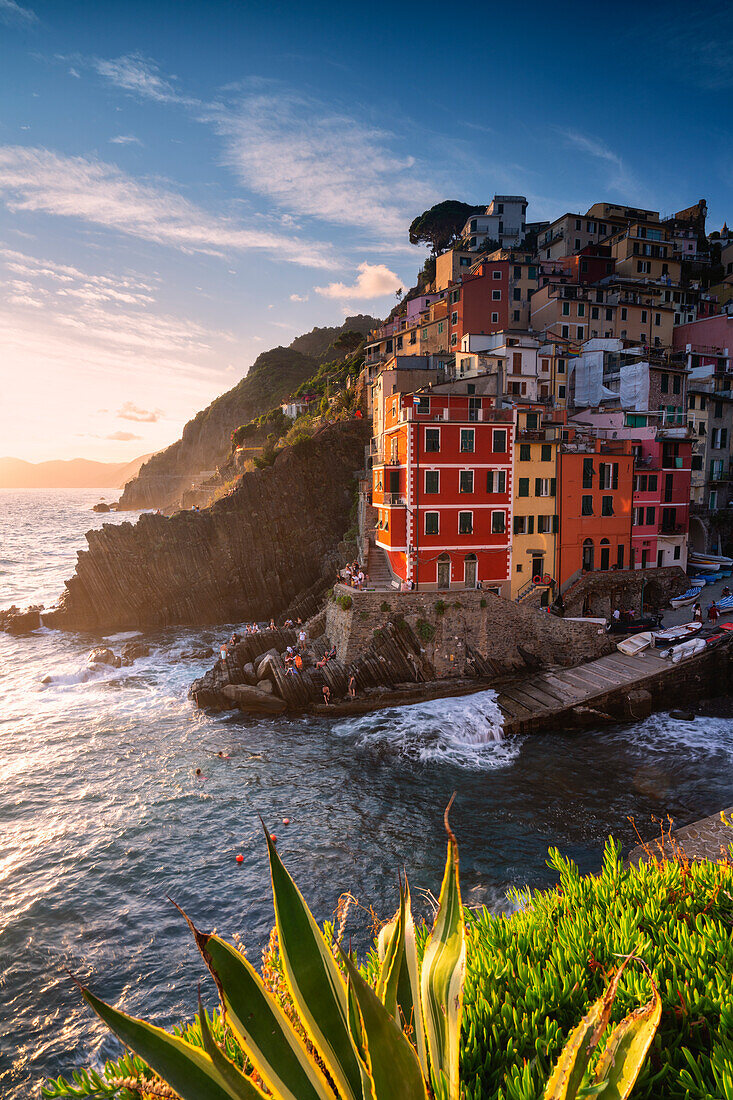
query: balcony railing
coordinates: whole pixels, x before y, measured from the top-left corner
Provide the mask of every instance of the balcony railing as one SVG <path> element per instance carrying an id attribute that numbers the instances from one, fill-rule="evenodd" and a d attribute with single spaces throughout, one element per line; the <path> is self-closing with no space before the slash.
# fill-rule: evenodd
<path id="1" fill-rule="evenodd" d="M 406 506 L 406 500 L 404 495 L 400 493 L 394 493 L 388 492 L 384 494 L 384 505 L 389 507 Z"/>

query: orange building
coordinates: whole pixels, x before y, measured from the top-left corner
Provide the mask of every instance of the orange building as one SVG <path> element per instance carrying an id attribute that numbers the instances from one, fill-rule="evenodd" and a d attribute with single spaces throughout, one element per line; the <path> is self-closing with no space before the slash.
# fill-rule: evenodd
<path id="1" fill-rule="evenodd" d="M 580 572 L 629 568 L 631 560 L 632 502 L 634 471 L 633 441 L 629 440 L 602 440 L 592 437 L 575 435 L 570 431 L 570 438 L 562 444 L 558 458 L 558 481 L 557 494 L 560 519 L 557 573 L 560 586 Z"/>

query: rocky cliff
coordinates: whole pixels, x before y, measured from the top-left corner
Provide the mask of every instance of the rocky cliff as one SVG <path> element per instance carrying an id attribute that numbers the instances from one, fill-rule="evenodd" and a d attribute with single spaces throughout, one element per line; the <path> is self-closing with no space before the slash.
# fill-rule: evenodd
<path id="1" fill-rule="evenodd" d="M 231 432 L 238 426 L 274 408 L 317 371 L 321 361 L 327 357 L 335 339 L 344 331 L 368 332 L 377 322 L 368 315 L 348 317 L 341 327 L 315 328 L 309 333 L 295 338 L 289 347 L 277 347 L 259 355 L 243 379 L 233 388 L 219 397 L 187 423 L 179 440 L 147 461 L 136 477 L 126 485 L 119 503 L 120 509 L 169 508 L 177 506 L 184 491 L 189 489 L 202 472 L 214 469 L 229 456 Z"/>
<path id="2" fill-rule="evenodd" d="M 237 490 L 203 512 L 179 512 L 170 517 L 144 514 L 136 524 L 106 525 L 87 534 L 88 550 L 79 553 L 75 576 L 68 581 L 58 610 L 43 617 L 46 624 L 57 628 L 104 631 L 261 620 L 280 613 L 304 592 L 332 582 L 339 541 L 347 528 L 355 491 L 354 474 L 362 465 L 368 429 L 362 420 L 330 423 L 315 436 L 281 452 L 273 466 L 244 475 Z"/>

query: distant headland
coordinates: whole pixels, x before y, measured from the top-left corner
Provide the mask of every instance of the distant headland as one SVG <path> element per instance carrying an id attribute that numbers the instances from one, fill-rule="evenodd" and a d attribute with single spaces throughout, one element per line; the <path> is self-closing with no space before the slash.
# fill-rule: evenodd
<path id="1" fill-rule="evenodd" d="M 0 457 L 0 488 L 44 488 L 48 489 L 91 488 L 122 489 L 126 482 L 137 476 L 140 468 L 152 455 L 146 454 L 130 462 L 97 462 L 79 458 L 70 460 L 52 460 L 34 463 L 11 457 Z"/>

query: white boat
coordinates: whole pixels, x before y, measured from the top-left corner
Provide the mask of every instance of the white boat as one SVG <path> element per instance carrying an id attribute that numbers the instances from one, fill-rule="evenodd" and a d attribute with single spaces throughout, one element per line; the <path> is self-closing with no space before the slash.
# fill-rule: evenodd
<path id="1" fill-rule="evenodd" d="M 662 647 L 666 645 L 673 645 L 695 634 L 701 629 L 702 622 L 692 622 L 685 624 L 678 625 L 659 631 L 653 632 L 655 647 Z"/>
<path id="2" fill-rule="evenodd" d="M 683 643 L 670 650 L 669 654 L 673 663 L 678 663 L 704 650 L 706 645 L 704 638 L 694 638 L 689 641 Z"/>
<path id="3" fill-rule="evenodd" d="M 685 606 L 693 603 L 697 601 L 703 587 L 701 584 L 690 588 L 683 594 L 670 600 L 670 604 L 674 608 Z"/>
<path id="4" fill-rule="evenodd" d="M 697 562 L 708 563 L 716 563 L 723 565 L 733 565 L 733 558 L 721 555 L 716 555 L 692 551 L 687 558 Z"/>
<path id="5" fill-rule="evenodd" d="M 712 561 L 695 561 L 688 558 L 688 568 L 701 572 L 710 573 L 719 571 L 721 567 L 721 563 Z"/>
<path id="6" fill-rule="evenodd" d="M 642 632 L 629 637 L 621 642 L 617 643 L 617 649 L 624 654 L 631 656 L 635 656 L 651 646 L 653 641 L 653 636 L 652 632 Z"/>

